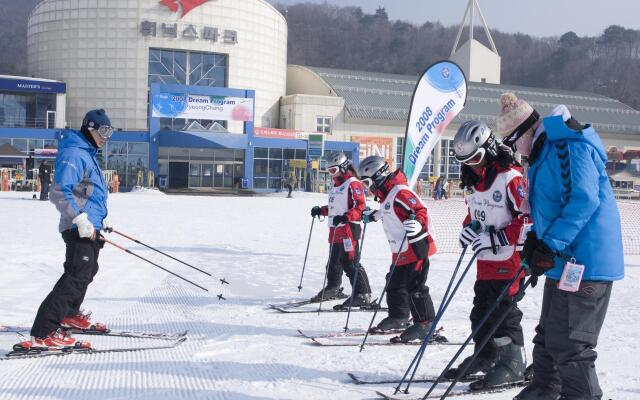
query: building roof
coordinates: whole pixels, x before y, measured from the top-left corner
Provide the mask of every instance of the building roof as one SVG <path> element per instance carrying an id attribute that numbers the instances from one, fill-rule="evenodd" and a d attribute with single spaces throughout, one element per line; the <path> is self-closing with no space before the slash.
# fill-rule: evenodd
<path id="1" fill-rule="evenodd" d="M 499 109 L 499 96 L 509 90 L 527 101 L 543 115 L 547 114 L 558 104 L 566 105 L 578 121 L 592 124 L 597 129 L 603 132 L 631 134 L 640 135 L 640 112 L 616 100 L 592 93 L 556 90 L 511 85 L 468 82 L 467 104 L 455 121 L 459 122 L 470 119 L 478 119 L 494 125 Z M 318 76 L 332 88 L 338 96 L 345 98 L 345 107 L 351 118 L 396 121 L 401 124 L 406 123 L 412 95 L 418 76 L 403 75 L 313 67 L 305 67 Z"/>

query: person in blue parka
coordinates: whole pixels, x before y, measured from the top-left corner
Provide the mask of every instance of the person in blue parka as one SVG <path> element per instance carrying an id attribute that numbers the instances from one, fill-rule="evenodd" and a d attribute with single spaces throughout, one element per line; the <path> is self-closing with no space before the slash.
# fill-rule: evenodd
<path id="1" fill-rule="evenodd" d="M 53 185 L 50 192 L 50 199 L 60 213 L 59 230 L 66 246 L 64 272 L 39 308 L 31 330 L 32 340 L 25 345 L 32 348 L 49 350 L 76 346 L 76 339 L 69 334 L 69 329 L 84 330 L 107 330 L 103 324 L 95 324 L 90 321 L 89 314 L 80 309 L 88 287 L 98 270 L 98 254 L 104 243 L 101 239 L 100 230 L 107 215 L 107 202 L 108 190 L 96 157 L 97 150 L 104 146 L 113 133 L 110 120 L 103 109 L 88 112 L 83 121 L 80 131 L 70 130 L 63 131 L 58 147 Z"/>
<path id="2" fill-rule="evenodd" d="M 603 145 L 596 131 L 589 125 L 581 125 L 563 105 L 556 106 L 549 116 L 542 118 L 529 104 L 510 93 L 505 93 L 500 98 L 502 109 L 497 121 L 497 130 L 504 138 L 503 143 L 511 146 L 528 160 L 529 203 L 534 227 L 527 235 L 523 252 L 523 257 L 534 277 L 546 275 L 541 314 L 534 339 L 533 362 L 534 379 L 514 400 L 584 400 L 601 399 L 602 395 L 595 367 L 597 341 L 607 310 L 613 282 L 624 277 L 624 266 L 620 218 L 617 206 L 605 168 L 607 159 Z M 559 284 L 565 268 L 583 272 L 580 281 L 577 274 L 570 275 L 575 283 L 575 291 Z"/>

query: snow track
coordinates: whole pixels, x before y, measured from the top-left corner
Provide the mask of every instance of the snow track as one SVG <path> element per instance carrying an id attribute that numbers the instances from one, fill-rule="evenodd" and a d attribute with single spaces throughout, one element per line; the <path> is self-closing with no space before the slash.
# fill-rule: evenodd
<path id="1" fill-rule="evenodd" d="M 117 229 L 212 273 L 217 278 L 224 277 L 232 284 L 228 286 L 119 238 L 117 242 L 210 289 L 207 294 L 128 255 L 106 246 L 100 257 L 100 271 L 88 291 L 85 306 L 93 310 L 95 320 L 105 322 L 114 330 L 173 332 L 189 330 L 188 340 L 175 349 L 142 352 L 71 355 L 38 359 L 11 360 L 0 362 L 0 400 L 84 399 L 99 400 L 225 399 L 240 400 L 277 399 L 374 399 L 376 390 L 390 393 L 392 385 L 354 385 L 346 372 L 352 372 L 364 379 L 393 379 L 401 376 L 416 351 L 416 346 L 372 346 L 359 353 L 357 347 L 316 347 L 296 331 L 337 332 L 344 326 L 346 313 L 283 314 L 266 308 L 268 303 L 280 303 L 309 297 L 320 288 L 327 249 L 327 225 L 315 224 L 302 293 L 297 288 L 309 226 L 308 208 L 325 200 L 325 196 L 298 196 L 294 199 L 270 197 L 254 198 L 220 198 L 119 194 L 111 197 L 111 221 Z M 3 278 L 0 282 L 0 324 L 28 328 L 39 304 L 60 274 L 64 247 L 56 231 L 57 214 L 51 203 L 16 201 L 1 194 L 0 207 L 19 219 L 10 219 L 0 235 Z M 640 276 L 640 258 L 627 258 L 626 280 L 614 284 L 612 300 L 599 345 L 598 369 L 606 399 L 640 399 L 640 343 L 638 336 L 640 313 L 636 284 Z M 363 260 L 373 287 L 374 296 L 379 296 L 390 257 L 381 225 L 368 228 Z M 468 313 L 472 299 L 473 273 L 441 322 L 450 341 L 461 341 L 469 332 Z M 433 258 L 429 282 L 435 304 L 439 303 L 457 256 L 443 255 Z M 530 291 L 521 305 L 528 354 L 543 294 L 541 285 Z M 418 375 L 437 375 L 457 348 L 453 346 L 430 346 Z M 163 342 L 149 339 L 90 336 L 77 336 L 92 342 L 96 348 L 142 346 Z M 372 313 L 354 313 L 349 323 L 353 329 L 365 329 Z M 13 333 L 0 331 L 0 352 L 7 352 L 17 340 Z M 490 400 L 510 400 L 518 390 L 482 396 Z M 413 394 L 423 393 L 426 386 L 417 384 Z M 215 295 L 221 293 L 229 300 L 220 302 Z M 44 229 L 30 229 L 37 221 Z"/>

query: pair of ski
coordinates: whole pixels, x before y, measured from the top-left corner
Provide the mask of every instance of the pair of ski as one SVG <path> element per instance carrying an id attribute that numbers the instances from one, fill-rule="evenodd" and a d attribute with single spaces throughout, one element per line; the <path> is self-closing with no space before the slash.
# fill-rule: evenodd
<path id="1" fill-rule="evenodd" d="M 311 343 L 319 346 L 336 347 L 350 347 L 361 346 L 362 338 L 366 335 L 366 331 L 354 331 L 324 333 L 314 335 L 298 330 L 300 335 L 311 340 Z M 369 334 L 369 339 L 365 346 L 397 346 L 420 345 L 422 341 L 398 342 L 391 342 L 389 336 L 403 332 L 403 330 L 392 330 L 381 332 L 373 332 Z M 441 334 L 443 328 L 439 328 L 432 338 L 429 344 L 436 345 L 461 345 L 461 343 L 449 342 L 447 338 Z"/>
<path id="2" fill-rule="evenodd" d="M 84 335 L 109 336 L 146 339 L 153 339 L 169 341 L 169 343 L 155 346 L 112 348 L 98 349 L 91 347 L 85 347 L 81 341 L 74 347 L 59 349 L 27 349 L 19 344 L 14 345 L 13 350 L 7 353 L 4 357 L 0 357 L 0 360 L 4 360 L 30 358 L 37 358 L 51 356 L 58 356 L 81 353 L 85 354 L 113 353 L 169 349 L 175 348 L 187 340 L 187 331 L 172 333 L 142 332 L 124 331 L 115 331 L 75 330 L 69 331 L 73 334 Z M 24 336 L 17 332 L 19 336 L 26 340 Z"/>
<path id="3" fill-rule="evenodd" d="M 452 397 L 468 395 L 484 395 L 494 393 L 499 393 L 514 388 L 525 386 L 529 382 L 526 380 L 510 383 L 485 389 L 473 390 L 467 388 L 449 393 L 447 397 Z M 387 379 L 373 380 L 359 377 L 351 372 L 347 374 L 356 385 L 372 385 L 397 384 L 401 383 L 399 379 Z M 421 400 L 425 396 L 413 396 L 402 393 L 392 395 L 378 391 L 375 392 L 382 398 L 389 400 Z M 414 379 L 412 383 L 433 383 L 437 381 L 437 376 L 429 376 L 418 379 Z M 460 382 L 470 382 L 483 378 L 479 375 L 465 378 Z M 443 394 L 432 394 L 426 398 L 440 398 Z M 443 379 L 439 381 L 446 384 L 449 380 Z"/>
<path id="4" fill-rule="evenodd" d="M 304 306 L 319 303 L 319 301 L 313 301 L 309 299 L 295 302 L 280 304 L 269 304 L 268 306 L 270 309 L 278 311 L 282 313 L 316 313 L 320 312 L 324 313 L 333 312 L 347 312 L 348 308 L 345 307 L 337 309 L 330 308 L 324 309 L 300 309 Z M 371 307 L 352 307 L 351 312 L 368 312 L 377 310 L 386 312 L 387 308 L 379 308 L 374 300 Z M 335 300 L 339 300 L 349 298 L 344 293 L 340 292 L 337 296 L 329 299 L 325 299 L 324 302 L 327 302 Z"/>

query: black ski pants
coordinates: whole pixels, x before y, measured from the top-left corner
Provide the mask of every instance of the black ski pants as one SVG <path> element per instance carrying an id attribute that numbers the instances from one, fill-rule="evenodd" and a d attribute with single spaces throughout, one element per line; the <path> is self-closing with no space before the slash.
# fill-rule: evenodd
<path id="1" fill-rule="evenodd" d="M 343 270 L 346 273 L 352 286 L 352 293 L 359 294 L 370 294 L 371 290 L 368 277 L 364 268 L 357 260 L 349 260 L 349 252 L 346 252 L 342 243 L 334 243 L 332 247 L 328 266 L 327 277 L 327 288 L 340 288 L 342 281 Z M 354 240 L 355 254 L 357 258 L 359 253 L 359 242 Z M 358 276 L 355 289 L 353 286 L 354 280 L 357 270 Z"/>
<path id="2" fill-rule="evenodd" d="M 612 281 L 583 281 L 578 292 L 572 293 L 557 289 L 558 281 L 546 278 L 540 319 L 533 341 L 534 345 L 533 354 L 534 381 L 538 384 L 561 389 L 561 393 L 567 400 L 580 399 L 602 399 L 602 394 L 595 368 L 595 361 L 597 357 L 596 347 L 599 334 L 605 318 L 612 289 Z"/>
<path id="3" fill-rule="evenodd" d="M 390 277 L 391 272 L 387 274 L 386 279 L 390 280 L 387 289 L 387 296 L 388 314 L 390 318 L 408 319 L 410 314 L 415 322 L 420 322 L 433 321 L 435 317 L 435 312 L 432 300 L 426 283 L 429 266 L 429 259 L 424 260 L 396 267 L 392 275 Z M 416 271 L 416 267 L 421 262 L 421 267 Z"/>
<path id="4" fill-rule="evenodd" d="M 493 334 L 491 339 L 487 343 L 479 352 L 479 357 L 490 359 L 494 359 L 498 356 L 497 345 L 492 338 L 505 337 L 509 337 L 513 343 L 520 346 L 524 346 L 524 340 L 521 322 L 523 315 L 522 311 L 517 307 L 514 297 L 506 295 L 502 300 L 498 306 L 492 313 L 479 330 L 473 339 L 477 347 L 481 343 L 495 326 L 498 319 L 505 313 L 508 314 Z M 479 323 L 485 316 L 500 295 L 504 288 L 511 283 L 511 280 L 476 280 L 474 287 L 474 295 L 473 306 L 470 315 L 472 330 L 475 330 Z"/>
<path id="5" fill-rule="evenodd" d="M 88 286 L 92 281 L 99 268 L 98 263 L 99 252 L 102 246 L 101 242 L 79 237 L 77 229 L 65 231 L 61 234 L 66 245 L 66 250 L 63 275 L 59 279 L 52 290 L 42 303 L 39 308 L 31 330 L 31 336 L 44 337 L 59 327 L 60 322 L 67 316 L 73 316 L 77 314 L 84 299 Z"/>

